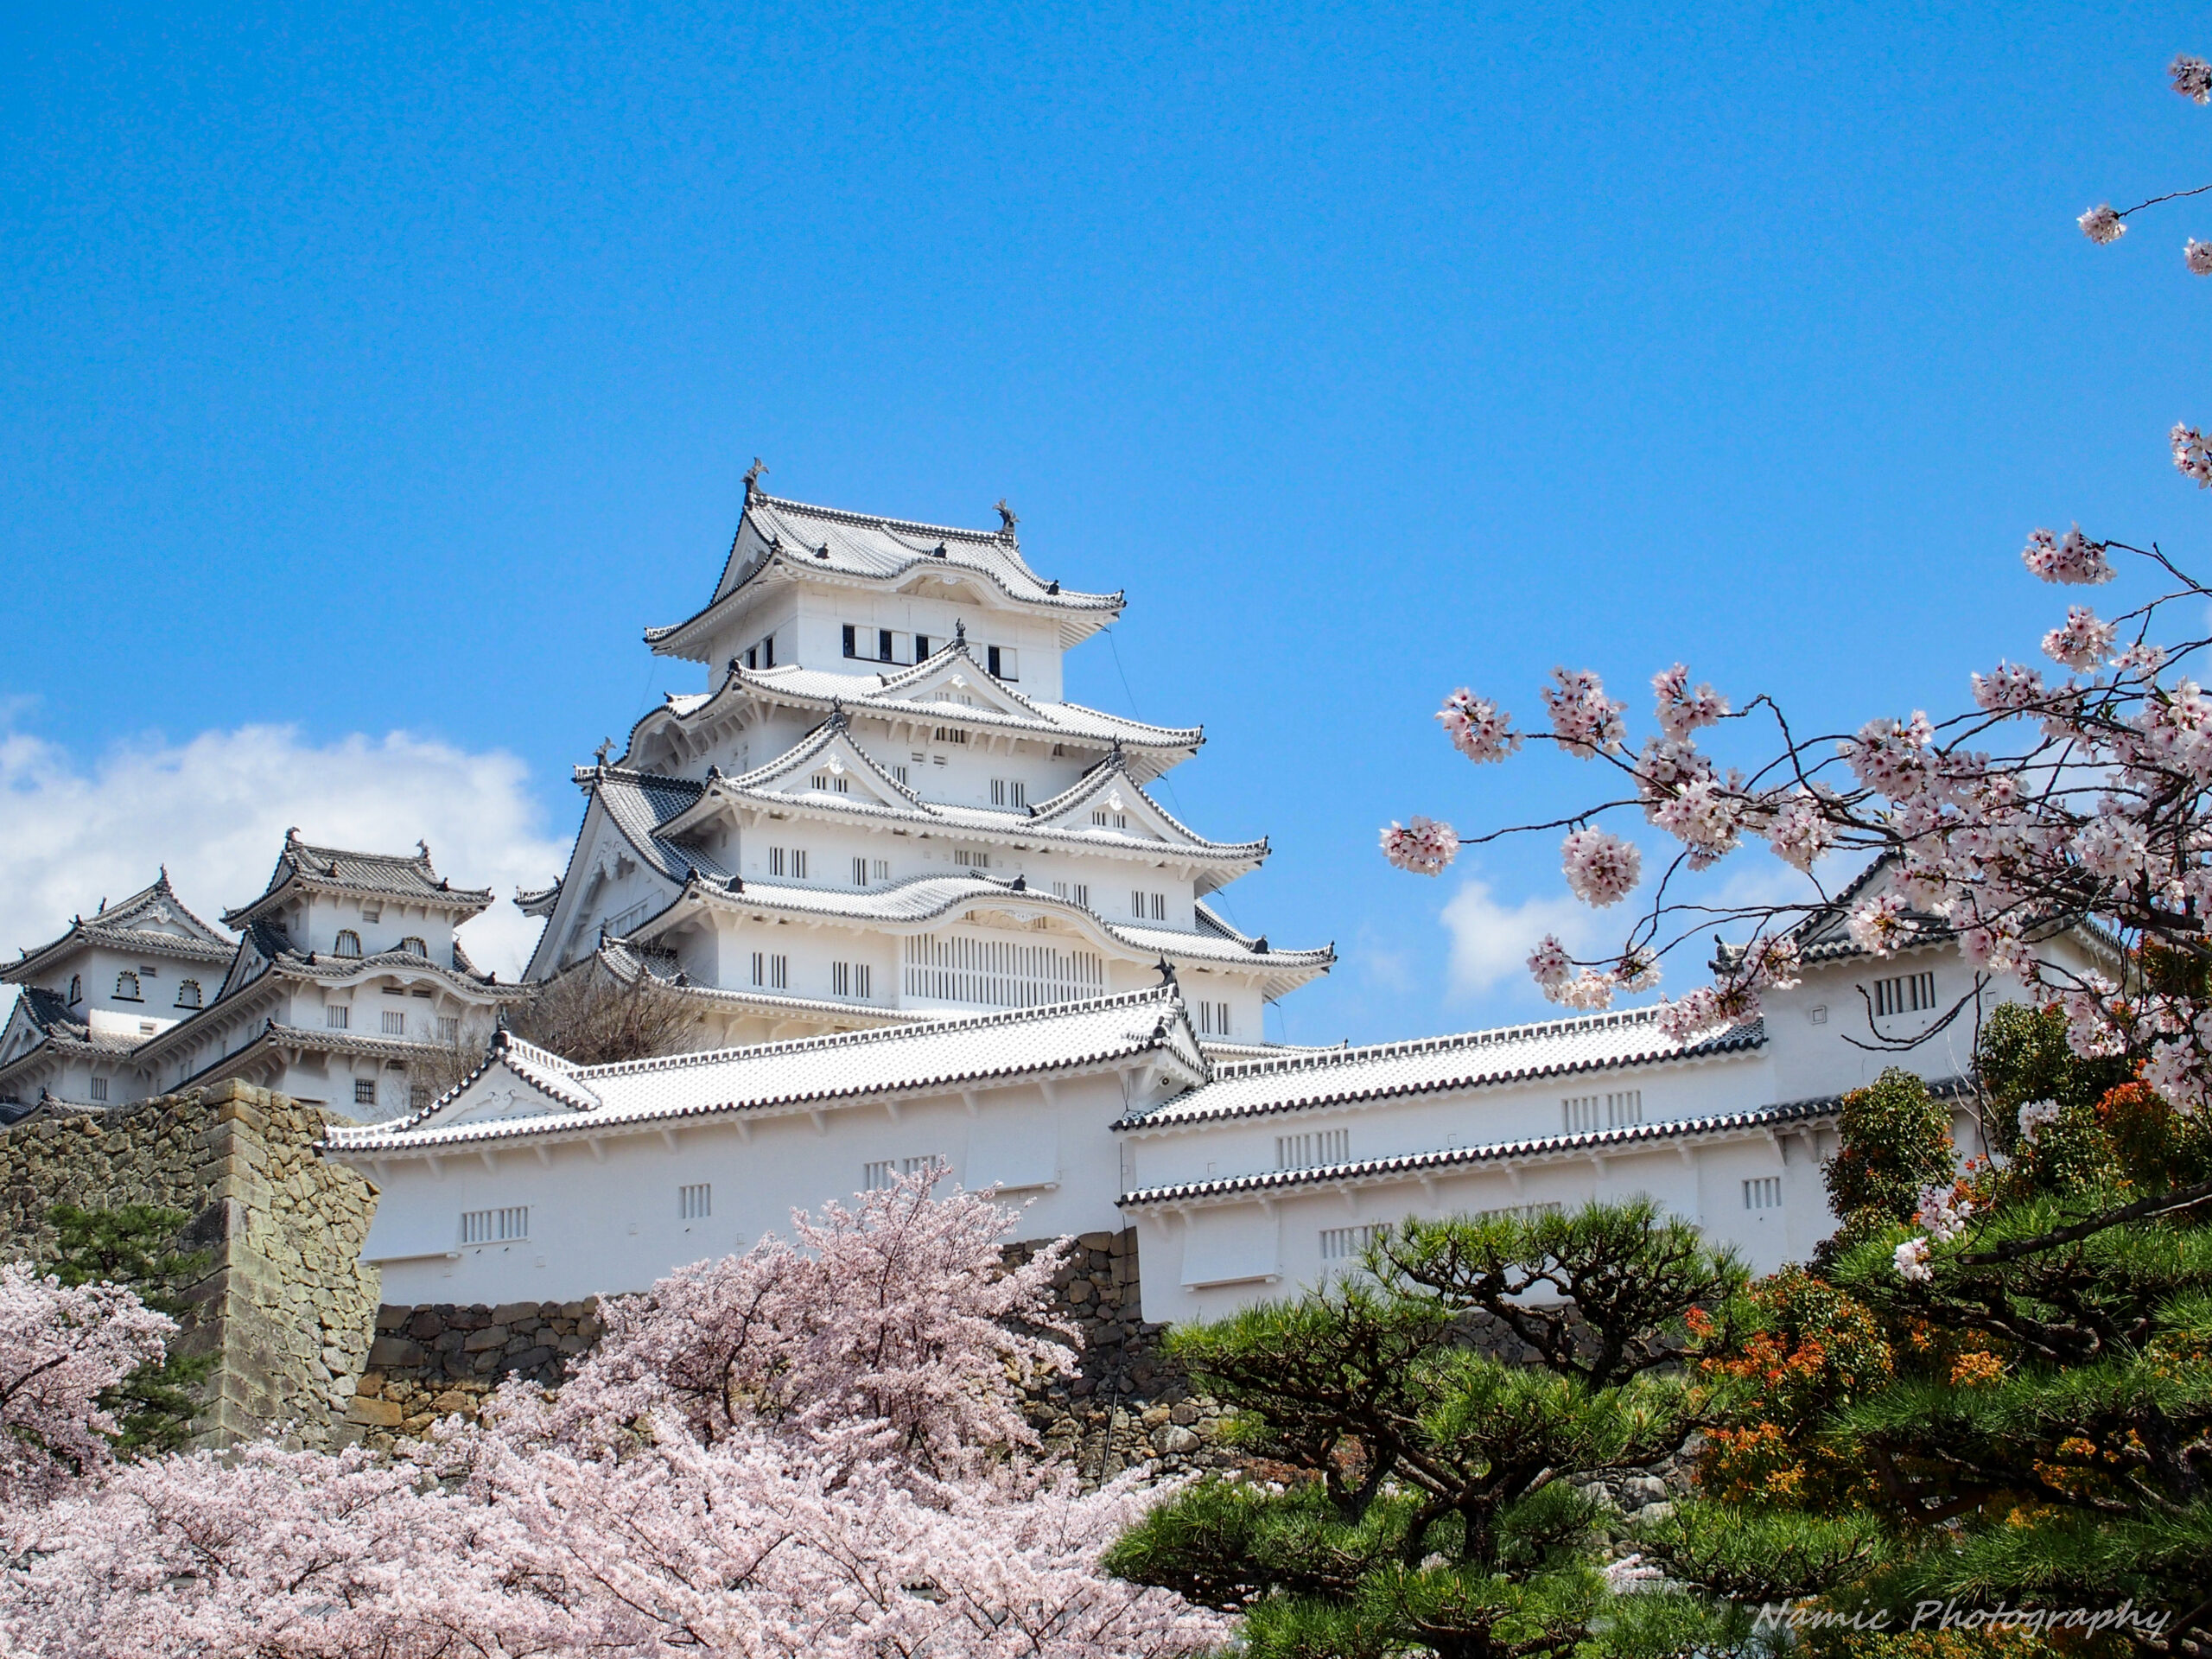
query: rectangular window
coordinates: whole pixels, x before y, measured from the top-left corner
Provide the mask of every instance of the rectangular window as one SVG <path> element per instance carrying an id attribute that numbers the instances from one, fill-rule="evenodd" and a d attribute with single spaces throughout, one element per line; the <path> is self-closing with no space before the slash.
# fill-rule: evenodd
<path id="1" fill-rule="evenodd" d="M 752 982 L 754 986 L 772 988 L 788 988 L 788 956 L 784 954 L 769 954 L 757 951 L 753 954 L 753 972 Z"/>
<path id="2" fill-rule="evenodd" d="M 811 788 L 817 791 L 826 791 L 831 788 L 831 775 L 825 772 L 813 774 L 810 781 Z"/>
<path id="3" fill-rule="evenodd" d="M 832 963 L 831 988 L 834 995 L 843 996 L 851 995 L 851 965 L 844 962 L 836 962 Z"/>
<path id="4" fill-rule="evenodd" d="M 349 1029 L 350 1020 L 350 1005 L 333 1003 L 326 1006 L 326 1024 L 327 1028 L 337 1030 Z"/>
<path id="5" fill-rule="evenodd" d="M 864 1164 L 864 1191 L 888 1190 L 901 1175 L 909 1177 L 920 1173 L 939 1160 L 926 1155 L 874 1161 Z"/>
<path id="6" fill-rule="evenodd" d="M 1128 827 L 1128 817 L 1126 812 L 1110 812 L 1103 809 L 1095 809 L 1092 814 L 1092 822 L 1095 827 L 1103 827 L 1125 830 Z"/>
<path id="7" fill-rule="evenodd" d="M 890 874 L 889 862 L 885 860 L 873 860 L 870 864 L 871 879 L 874 881 L 880 882 L 888 880 Z"/>
<path id="8" fill-rule="evenodd" d="M 1014 810 L 1025 809 L 1027 804 L 1026 780 L 1017 779 L 993 779 L 990 783 L 990 803 L 995 807 Z"/>
<path id="9" fill-rule="evenodd" d="M 437 1039 L 442 1043 L 454 1043 L 458 1041 L 460 1022 L 457 1016 L 438 1016 L 436 1020 Z"/>
<path id="10" fill-rule="evenodd" d="M 679 1185 L 679 1205 L 680 1219 L 687 1221 L 708 1218 L 711 1214 L 711 1185 L 707 1183 Z"/>
<path id="11" fill-rule="evenodd" d="M 1564 1132 L 1571 1135 L 1592 1132 L 1602 1126 L 1602 1102 L 1599 1096 L 1568 1097 L 1562 1102 Z"/>
<path id="12" fill-rule="evenodd" d="M 1164 893 L 1132 890 L 1130 912 L 1133 918 L 1139 919 L 1165 920 L 1167 915 L 1166 897 Z"/>
<path id="13" fill-rule="evenodd" d="M 990 855 L 988 851 L 973 851 L 967 849 L 955 849 L 954 861 L 957 867 L 982 869 L 990 868 Z"/>
<path id="14" fill-rule="evenodd" d="M 894 764 L 890 768 L 892 774 L 896 781 L 903 786 L 911 786 L 908 766 L 905 764 Z"/>
<path id="15" fill-rule="evenodd" d="M 1202 1035 L 1226 1036 L 1230 1034 L 1230 1006 L 1227 1002 L 1200 1000 L 1196 1005 L 1198 1029 Z"/>
<path id="16" fill-rule="evenodd" d="M 1933 970 L 1876 981 L 1874 988 L 1875 1013 L 1882 1016 L 1931 1010 L 1936 1006 Z"/>
<path id="17" fill-rule="evenodd" d="M 877 660 L 887 663 L 893 661 L 893 635 L 891 630 L 879 630 L 877 633 Z"/>
<path id="18" fill-rule="evenodd" d="M 771 875 L 781 877 L 786 874 L 786 859 L 785 849 L 779 847 L 772 847 L 768 849 L 770 871 Z"/>
<path id="19" fill-rule="evenodd" d="M 406 1017 L 404 1010 L 385 1010 L 381 1014 L 381 1029 L 384 1035 L 404 1037 L 406 1033 Z"/>
<path id="20" fill-rule="evenodd" d="M 966 745 L 969 741 L 969 734 L 964 728 L 940 726 L 934 728 L 933 741 L 937 742 L 955 745 Z M 943 764 L 941 756 L 938 763 Z"/>
<path id="21" fill-rule="evenodd" d="M 354 1103 L 358 1105 L 374 1105 L 377 1102 L 377 1084 L 373 1078 L 359 1078 L 354 1080 L 353 1086 Z"/>
<path id="22" fill-rule="evenodd" d="M 433 1095 L 429 1086 L 423 1084 L 410 1084 L 409 1091 L 410 1110 L 418 1112 L 425 1109 L 432 1103 Z"/>
<path id="23" fill-rule="evenodd" d="M 1779 1176 L 1746 1179 L 1743 1183 L 1745 1206 L 1746 1210 L 1762 1210 L 1779 1207 L 1782 1203 L 1782 1182 Z"/>
<path id="24" fill-rule="evenodd" d="M 986 647 L 986 665 L 988 672 L 995 677 L 1010 682 L 1018 681 L 1018 652 L 1014 648 L 990 645 Z"/>
<path id="25" fill-rule="evenodd" d="M 804 880 L 807 878 L 808 868 L 808 858 L 806 849 L 794 849 L 790 851 L 791 874 L 793 879 Z"/>
<path id="26" fill-rule="evenodd" d="M 795 880 L 805 880 L 807 874 L 807 854 L 805 849 L 777 848 L 772 847 L 769 850 L 770 874 L 776 876 L 787 876 Z"/>
<path id="27" fill-rule="evenodd" d="M 917 633 L 914 637 L 915 640 L 914 660 L 918 663 L 924 661 L 931 654 L 931 637 L 925 634 Z"/>
<path id="28" fill-rule="evenodd" d="M 529 1205 L 466 1211 L 461 1214 L 461 1243 L 465 1246 L 516 1241 L 529 1237 Z"/>
<path id="29" fill-rule="evenodd" d="M 1300 1169 L 1349 1161 L 1349 1128 L 1338 1128 L 1276 1136 L 1277 1169 Z"/>
<path id="30" fill-rule="evenodd" d="M 90 1081 L 90 1097 L 95 1103 L 105 1103 L 109 1098 L 109 1078 L 96 1076 Z"/>
<path id="31" fill-rule="evenodd" d="M 852 884 L 856 887 L 865 887 L 868 883 L 868 861 L 864 856 L 855 856 L 851 859 L 851 875 Z"/>
<path id="32" fill-rule="evenodd" d="M 1324 1262 L 1357 1259 L 1369 1246 L 1388 1237 L 1391 1230 L 1389 1224 L 1380 1223 L 1320 1230 L 1319 1234 L 1319 1253 Z"/>
<path id="33" fill-rule="evenodd" d="M 364 923 L 377 923 L 381 921 L 381 905 L 365 905 L 361 908 L 361 916 Z"/>

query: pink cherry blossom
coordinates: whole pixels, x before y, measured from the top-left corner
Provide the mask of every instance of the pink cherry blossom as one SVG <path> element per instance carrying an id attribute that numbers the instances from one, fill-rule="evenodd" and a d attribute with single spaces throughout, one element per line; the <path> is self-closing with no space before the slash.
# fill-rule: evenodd
<path id="1" fill-rule="evenodd" d="M 1748 804 L 1713 779 L 1701 779 L 1683 788 L 1677 795 L 1650 810 L 1652 820 L 1690 849 L 1689 863 L 1692 868 L 1704 868 L 1736 849 Z"/>
<path id="2" fill-rule="evenodd" d="M 100 1467 L 111 1459 L 108 1435 L 119 1431 L 112 1414 L 96 1404 L 96 1396 L 144 1363 L 158 1359 L 178 1327 L 174 1320 L 146 1308 L 130 1290 L 105 1283 L 68 1287 L 19 1262 L 0 1268 L 0 1511 L 11 1509 L 54 1490 L 74 1474 Z"/>
<path id="3" fill-rule="evenodd" d="M 2185 268 L 2192 274 L 2198 276 L 2212 276 L 2212 243 L 2201 242 L 2190 238 L 2185 244 L 2184 253 Z"/>
<path id="4" fill-rule="evenodd" d="M 1653 677 L 1656 717 L 1668 737 L 1681 740 L 1698 728 L 1716 723 L 1730 713 L 1729 704 L 1707 684 L 1700 683 L 1694 692 L 1688 690 L 1688 670 L 1682 664 L 1677 664 Z"/>
<path id="5" fill-rule="evenodd" d="M 1610 1007 L 1618 983 L 1612 973 L 1587 968 L 1571 977 L 1544 988 L 1548 1001 L 1583 1012 L 1601 1012 Z"/>
<path id="6" fill-rule="evenodd" d="M 2173 90 L 2200 105 L 2212 103 L 2212 63 L 2201 57 L 2180 53 L 2168 67 Z"/>
<path id="7" fill-rule="evenodd" d="M 1836 830 L 1828 820 L 1818 798 L 1809 791 L 1799 790 L 1786 797 L 1764 821 L 1762 832 L 1773 853 L 1794 868 L 1808 873 L 1834 844 Z"/>
<path id="8" fill-rule="evenodd" d="M 1897 1245 L 1893 1253 L 1893 1268 L 1901 1278 L 1916 1282 L 1927 1282 L 1933 1280 L 1933 1270 L 1928 1266 L 1929 1240 L 1923 1236 L 1916 1236 Z"/>
<path id="9" fill-rule="evenodd" d="M 1906 721 L 1884 717 L 1866 723 L 1854 738 L 1841 741 L 1838 751 L 1865 785 L 1894 799 L 1916 791 L 1929 778 L 1930 769 L 1928 748 L 1933 739 L 1933 728 L 1924 713 L 1917 711 Z"/>
<path id="10" fill-rule="evenodd" d="M 1971 1199 L 1960 1194 L 1955 1185 L 1930 1185 L 1922 1188 L 1916 1209 L 1916 1217 L 1934 1243 L 1948 1243 L 1961 1234 L 1975 1208 Z"/>
<path id="11" fill-rule="evenodd" d="M 1561 943 L 1554 936 L 1547 934 L 1527 958 L 1527 964 L 1535 982 L 1548 991 L 1564 983 L 1573 971 L 1573 962 Z"/>
<path id="12" fill-rule="evenodd" d="M 1907 912 L 1904 898 L 1894 892 L 1869 899 L 1853 911 L 1847 919 L 1847 931 L 1853 941 L 1861 949 L 1877 956 L 1887 956 L 1915 941 L 1921 929 Z"/>
<path id="13" fill-rule="evenodd" d="M 2048 582 L 2077 585 L 2097 585 L 2111 581 L 2116 572 L 2107 558 L 2104 545 L 2084 536 L 2077 524 L 2062 537 L 2041 528 L 2032 531 L 2022 557 L 2030 570 Z"/>
<path id="14" fill-rule="evenodd" d="M 1554 670 L 1554 686 L 1543 690 L 1555 739 L 1572 753 L 1582 759 L 1618 751 L 1627 734 L 1621 718 L 1625 705 L 1605 697 L 1599 676 L 1587 671 L 1569 671 L 1562 667 Z"/>
<path id="15" fill-rule="evenodd" d="M 2114 242 L 2126 233 L 2126 227 L 2120 214 L 2107 203 L 2093 207 L 2079 216 L 2077 222 L 2085 235 L 2094 243 L 2103 245 Z"/>
<path id="16" fill-rule="evenodd" d="M 1396 868 L 1423 875 L 1438 876 L 1455 859 L 1459 849 L 1459 838 L 1450 824 L 1415 816 L 1409 824 L 1402 826 L 1395 822 L 1380 832 L 1381 846 L 1389 861 Z"/>
<path id="17" fill-rule="evenodd" d="M 426 1656 L 732 1654 L 753 1659 L 859 1659 L 957 1653 L 981 1659 L 1193 1659 L 1229 1640 L 1229 1621 L 1168 1593 L 1108 1578 L 1098 1565 L 1108 1545 L 1167 1490 L 1129 1475 L 1086 1493 L 1066 1462 L 1042 1457 L 1022 1411 L 1022 1384 L 1068 1370 L 1073 1332 L 1046 1310 L 1064 1244 L 1009 1268 L 998 1254 L 1017 1212 L 972 1194 L 938 1196 L 935 1168 L 816 1218 L 794 1217 L 794 1240 L 681 1270 L 644 1295 L 604 1302 L 605 1338 L 556 1395 L 510 1380 L 471 1426 L 454 1420 L 400 1455 L 291 1451 L 266 1441 L 232 1457 L 169 1457 L 118 1468 L 6 1511 L 11 1572 L 0 1592 L 0 1646 L 10 1653 L 177 1659 L 216 1653 L 283 1659 Z M 37 1284 L 16 1268 L 0 1284 L 0 1311 L 24 1306 Z M 131 1354 L 146 1338 L 118 1303 L 105 1325 Z M 15 1330 L 0 1313 L 0 1366 L 21 1363 Z M 56 1322 L 49 1311 L 31 1319 L 29 1354 Z"/>
<path id="18" fill-rule="evenodd" d="M 2177 423 L 2170 435 L 2175 467 L 2202 486 L 2212 486 L 2212 448 L 2208 448 L 2207 440 L 2199 429 L 2183 423 Z"/>
<path id="19" fill-rule="evenodd" d="M 1976 672 L 1970 677 L 1971 692 L 1977 706 L 1986 711 L 2014 710 L 2031 706 L 2041 700 L 2044 691 L 2039 671 L 2001 661 L 1987 677 Z M 2051 641 L 2059 637 L 2059 630 L 2045 636 L 2045 650 L 2050 651 Z"/>
<path id="20" fill-rule="evenodd" d="M 2045 633 L 2041 645 L 2045 654 L 2063 665 L 2075 670 L 2091 669 L 2109 655 L 2117 635 L 2117 625 L 2100 620 L 2088 607 L 2069 606 L 2065 624 Z"/>
<path id="21" fill-rule="evenodd" d="M 1454 747 L 1471 760 L 1480 763 L 1502 761 L 1522 746 L 1522 735 L 1510 729 L 1510 716 L 1490 701 L 1475 697 L 1464 687 L 1449 696 L 1436 717 L 1443 724 Z"/>
<path id="22" fill-rule="evenodd" d="M 2022 1142 L 2033 1146 L 2042 1128 L 2056 1122 L 2061 1115 L 2061 1109 L 2056 1102 L 2049 1098 L 2023 1103 L 2015 1117 Z"/>
<path id="23" fill-rule="evenodd" d="M 1637 886 L 1641 874 L 1641 854 L 1635 845 L 1617 836 L 1593 827 L 1572 832 L 1562 843 L 1562 865 L 1570 889 L 1585 902 L 1597 908 L 1617 903 Z"/>

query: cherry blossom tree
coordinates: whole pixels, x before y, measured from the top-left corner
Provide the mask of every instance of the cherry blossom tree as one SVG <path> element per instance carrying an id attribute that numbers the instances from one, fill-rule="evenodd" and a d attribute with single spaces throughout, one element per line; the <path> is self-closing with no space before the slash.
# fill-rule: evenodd
<path id="1" fill-rule="evenodd" d="M 143 1363 L 162 1358 L 166 1342 L 179 1329 L 172 1319 L 147 1308 L 132 1291 L 109 1283 L 68 1286 L 21 1262 L 0 1267 L 0 1514 L 11 1515 L 111 1462 L 111 1437 L 122 1432 L 112 1414 L 99 1404 L 99 1396 Z"/>
<path id="2" fill-rule="evenodd" d="M 1564 830 L 1561 864 L 1571 891 L 1596 908 L 1643 895 L 1617 950 L 1584 962 L 1548 937 L 1529 957 L 1530 971 L 1552 1001 L 1588 1010 L 1654 985 L 1669 955 L 1719 926 L 1740 936 L 1721 956 L 1714 981 L 1666 1004 L 1663 1025 L 1689 1041 L 1757 1014 L 1763 990 L 1796 982 L 1802 925 L 1834 919 L 1875 956 L 1944 938 L 1980 971 L 1963 1009 L 1992 979 L 2017 978 L 2038 1001 L 2063 1009 L 2077 1052 L 2139 1058 L 2147 1081 L 2189 1111 L 2212 1109 L 2212 699 L 2194 676 L 2209 641 L 2191 631 L 2212 590 L 2160 549 L 2093 535 L 2076 526 L 2032 531 L 2021 554 L 2027 572 L 2045 583 L 2126 594 L 2109 613 L 2071 602 L 2028 657 L 1969 675 L 1964 706 L 1944 716 L 1887 712 L 1844 733 L 1803 733 L 1768 695 L 1734 702 L 1675 663 L 1650 679 L 1652 731 L 1637 743 L 1627 707 L 1590 671 L 1560 668 L 1542 692 L 1545 725 L 1523 732 L 1498 702 L 1461 689 L 1437 715 L 1454 747 L 1475 764 L 1503 764 L 1526 747 L 1548 747 L 1604 770 L 1613 788 L 1568 819 L 1469 836 L 1427 818 L 1382 831 L 1384 854 L 1401 868 L 1438 874 L 1461 848 L 1510 834 Z M 1758 844 L 1808 880 L 1802 902 L 1734 906 L 1702 901 L 1684 879 Z M 1599 821 L 1637 811 L 1676 848 L 1651 880 L 1636 847 Z M 2174 465 L 2198 485 L 2212 486 L 2212 439 L 2183 423 L 2171 436 Z M 2169 70 L 2177 90 L 2201 105 L 2212 101 L 2212 64 L 2184 54 Z M 1838 872 L 1855 873 L 1877 856 L 1893 861 L 1896 877 L 1847 904 Z M 2149 201 L 2120 212 L 2099 207 L 2081 219 L 2092 241 L 2113 242 Z M 2104 972 L 2059 942 L 2086 931 L 2112 943 Z M 1707 747 L 1726 727 L 1744 762 L 1727 766 Z"/>
<path id="3" fill-rule="evenodd" d="M 48 1503 L 0 1611 L 18 1649 L 50 1655 L 525 1655 L 959 1656 L 1166 1659 L 1218 1646 L 1229 1624 L 1168 1592 L 1109 1579 L 1097 1566 L 1105 1548 L 1155 1500 L 1133 1477 L 1087 1493 L 1067 1462 L 1045 1456 L 1021 1409 L 1023 1383 L 1072 1365 L 1071 1332 L 1045 1312 L 1059 1249 L 1008 1268 L 998 1251 L 1016 1212 L 974 1194 L 939 1195 L 934 1168 L 815 1218 L 794 1217 L 794 1238 L 675 1273 L 645 1295 L 608 1300 L 603 1342 L 556 1393 L 511 1379 L 473 1425 L 454 1419 L 396 1458 L 252 1447 L 239 1459 L 175 1457 L 118 1469 Z"/>

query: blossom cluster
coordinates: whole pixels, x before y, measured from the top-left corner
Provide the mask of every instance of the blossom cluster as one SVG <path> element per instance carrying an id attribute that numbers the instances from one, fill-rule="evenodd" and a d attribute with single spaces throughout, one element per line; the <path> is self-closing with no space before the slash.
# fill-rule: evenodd
<path id="1" fill-rule="evenodd" d="M 1459 837 L 1449 824 L 1415 816 L 1408 825 L 1401 825 L 1394 822 L 1381 832 L 1381 843 L 1387 860 L 1396 868 L 1413 873 L 1433 876 L 1440 874 L 1456 856 L 1459 849 Z"/>
<path id="2" fill-rule="evenodd" d="M 430 1441 L 393 1454 L 291 1450 L 270 1440 L 228 1458 L 203 1453 L 100 1469 L 0 1507 L 10 1572 L 0 1582 L 0 1649 L 23 1656 L 252 1654 L 263 1659 L 339 1659 L 339 1656 L 743 1654 L 755 1659 L 856 1659 L 958 1654 L 984 1659 L 1174 1659 L 1219 1649 L 1229 1622 L 1166 1592 L 1109 1579 L 1098 1566 L 1104 1549 L 1163 1492 L 1126 1477 L 1086 1493 L 1066 1462 L 1042 1457 L 1022 1410 L 1022 1386 L 1069 1370 L 1072 1332 L 1045 1310 L 1061 1248 L 1008 1268 L 998 1253 L 1014 1212 L 974 1194 L 934 1195 L 935 1171 L 794 1224 L 794 1239 L 682 1270 L 643 1295 L 604 1302 L 605 1337 L 556 1394 L 513 1379 L 492 1395 L 476 1425 L 449 1419 Z M 0 1379 L 85 1338 L 75 1308 L 11 1269 L 0 1278 Z M 119 1303 L 95 1319 L 97 1363 L 66 1372 L 69 1421 L 96 1423 L 93 1393 L 168 1322 Z"/>

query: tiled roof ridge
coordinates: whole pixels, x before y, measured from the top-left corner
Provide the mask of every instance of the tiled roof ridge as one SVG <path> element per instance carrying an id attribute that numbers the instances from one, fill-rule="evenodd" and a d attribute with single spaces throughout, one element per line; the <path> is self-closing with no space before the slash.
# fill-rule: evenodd
<path id="1" fill-rule="evenodd" d="M 855 918 L 899 923 L 925 923 L 962 905 L 1005 897 L 1059 906 L 1090 919 L 1108 936 L 1134 950 L 1151 954 L 1156 947 L 1138 942 L 1125 931 L 1092 910 L 1039 887 L 1012 888 L 1010 884 L 982 874 L 950 873 L 911 876 L 874 892 L 880 896 L 928 884 L 969 883 L 930 910 L 912 915 L 891 917 L 856 909 L 830 910 L 828 913 Z M 760 895 L 785 890 L 842 897 L 851 889 L 747 880 L 741 888 L 730 888 L 711 877 L 695 874 L 686 883 L 685 890 L 712 897 L 718 902 L 823 913 L 825 907 L 788 906 Z M 1332 947 L 1299 950 L 1272 949 L 1263 956 L 1254 953 L 1257 962 L 1332 957 Z M 638 923 L 639 931 L 672 909 L 677 900 Z M 1211 936 L 1195 928 L 1179 936 L 1205 941 Z"/>
<path id="2" fill-rule="evenodd" d="M 1840 1109 L 1840 1095 L 1700 1117 L 1491 1143 L 1471 1147 L 1452 1147 L 1292 1170 L 1270 1171 L 1129 1191 L 1116 1200 L 1120 1205 L 1140 1205 L 1360 1179 L 1365 1177 L 1634 1143 L 1807 1120 L 1831 1114 Z M 1937 1093 L 1942 1084 L 1930 1084 L 1930 1094 Z"/>
<path id="3" fill-rule="evenodd" d="M 944 537 L 951 537 L 987 544 L 1019 546 L 1018 537 L 1005 530 L 982 530 L 908 521 L 782 498 L 756 488 L 747 505 L 760 504 L 773 509 L 785 509 L 855 528 L 869 528 Z"/>
<path id="4" fill-rule="evenodd" d="M 1249 1077 L 1330 1065 L 1335 1066 L 1492 1046 L 1588 1031 L 1609 1030 L 1655 1022 L 1664 1008 L 1655 1006 L 1590 1015 L 1324 1051 L 1320 1053 L 1234 1064 L 1223 1067 L 1223 1077 Z M 1700 1045 L 1688 1045 L 1681 1051 L 1686 1052 Z"/>
<path id="5" fill-rule="evenodd" d="M 851 1032 L 827 1033 L 764 1044 L 747 1044 L 679 1055 L 651 1057 L 578 1069 L 574 1074 L 579 1082 L 606 1076 L 628 1075 L 706 1063 L 736 1054 L 787 1054 L 883 1043 L 937 1034 L 949 1028 L 973 1031 L 1104 1011 L 1117 1007 L 1136 1007 L 1150 1002 L 1180 1005 L 1179 989 L 1171 982 L 1075 1001 Z"/>

